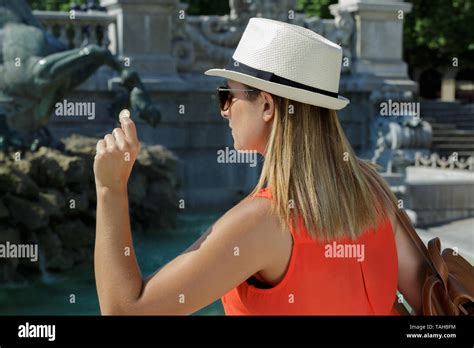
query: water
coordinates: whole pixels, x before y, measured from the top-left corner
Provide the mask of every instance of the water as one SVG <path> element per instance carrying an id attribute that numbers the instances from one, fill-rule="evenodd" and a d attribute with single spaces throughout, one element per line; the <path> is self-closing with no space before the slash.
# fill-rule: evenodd
<path id="1" fill-rule="evenodd" d="M 0 315 L 100 315 L 92 263 L 77 267 L 70 271 L 60 273 L 42 272 L 43 276 L 24 284 L 4 285 L 0 287 Z M 157 269 L 177 256 L 194 242 L 221 214 L 217 213 L 214 214 L 195 214 L 179 215 L 176 228 L 159 232 L 156 236 L 134 236 L 135 249 L 142 272 L 144 276 L 154 273 Z M 220 299 L 197 312 L 193 315 L 224 315 Z"/>

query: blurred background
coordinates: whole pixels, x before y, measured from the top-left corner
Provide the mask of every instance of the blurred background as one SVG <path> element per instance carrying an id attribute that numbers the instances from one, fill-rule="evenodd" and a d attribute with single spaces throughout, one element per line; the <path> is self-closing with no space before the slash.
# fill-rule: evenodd
<path id="1" fill-rule="evenodd" d="M 474 41 L 474 2 L 470 0 L 282 0 L 278 1 L 262 0 L 99 0 L 95 1 L 27 0 L 0 0 L 0 207 L 0 244 L 38 244 L 39 260 L 0 257 L 0 315 L 80 315 L 99 314 L 92 260 L 95 225 L 95 193 L 92 169 L 96 141 L 116 126 L 118 109 L 131 108 L 143 146 L 129 184 L 132 229 L 138 257 L 144 275 L 148 275 L 178 255 L 211 226 L 220 215 L 241 200 L 256 184 L 263 160 L 259 158 L 258 165 L 217 161 L 218 151 L 234 147 L 226 121 L 220 117 L 214 89 L 225 81 L 203 75 L 205 69 L 224 66 L 229 60 L 250 17 L 271 18 L 304 26 L 341 45 L 343 49 L 343 69 L 339 92 L 352 102 L 337 114 L 357 155 L 380 165 L 381 170 L 424 241 L 440 236 L 444 247 L 454 248 L 473 264 L 474 260 Z M 219 300 L 196 315 L 223 315 Z"/>

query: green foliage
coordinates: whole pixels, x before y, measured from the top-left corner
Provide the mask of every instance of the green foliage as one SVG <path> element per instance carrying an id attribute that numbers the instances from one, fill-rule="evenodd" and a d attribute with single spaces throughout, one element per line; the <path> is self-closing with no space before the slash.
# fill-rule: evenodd
<path id="1" fill-rule="evenodd" d="M 404 58 L 411 66 L 423 68 L 452 66 L 454 58 L 458 58 L 460 68 L 474 67 L 474 5 L 473 0 L 412 0 L 413 6 L 412 12 L 405 17 L 404 30 Z"/>
<path id="2" fill-rule="evenodd" d="M 85 4 L 87 0 L 73 0 L 75 1 L 67 0 L 27 0 L 27 1 L 33 10 L 37 10 L 58 11 L 69 11 L 72 3 L 80 5 Z"/>
<path id="3" fill-rule="evenodd" d="M 309 16 L 317 16 L 321 18 L 333 18 L 329 11 L 329 5 L 334 4 L 338 2 L 337 0 L 297 0 L 297 10 L 303 12 Z"/>
<path id="4" fill-rule="evenodd" d="M 459 68 L 474 68 L 474 0 L 412 0 L 413 6 L 412 12 L 405 16 L 404 29 L 404 58 L 410 66 L 423 68 L 452 66 L 454 58 L 458 58 Z M 329 5 L 337 2 L 337 0 L 297 0 L 298 10 L 303 12 L 310 16 L 317 16 L 321 18 L 333 18 L 329 11 Z"/>

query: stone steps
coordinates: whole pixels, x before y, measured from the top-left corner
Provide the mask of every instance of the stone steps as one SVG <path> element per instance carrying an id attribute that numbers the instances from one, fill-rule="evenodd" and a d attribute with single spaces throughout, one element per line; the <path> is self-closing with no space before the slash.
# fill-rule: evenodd
<path id="1" fill-rule="evenodd" d="M 440 155 L 443 156 L 449 156 L 453 152 L 457 152 L 459 157 L 463 157 L 474 156 L 474 130 L 468 130 L 446 129 L 444 130 L 440 129 L 438 130 L 433 130 L 432 149 Z"/>
<path id="2" fill-rule="evenodd" d="M 474 151 L 474 143 L 470 144 L 459 144 L 445 143 L 441 143 L 439 144 L 435 144 L 437 145 L 433 147 L 449 149 L 460 149 L 464 150 L 469 149 L 473 149 Z"/>
<path id="3" fill-rule="evenodd" d="M 437 153 L 441 156 L 446 157 L 450 156 L 453 152 L 457 152 L 459 157 L 463 157 L 474 156 L 474 104 L 463 105 L 458 103 L 434 102 L 422 102 L 421 107 L 421 114 L 423 119 L 431 123 L 433 132 L 432 145 L 431 147 L 432 151 Z"/>
<path id="4" fill-rule="evenodd" d="M 474 131 L 472 130 L 451 129 L 445 129 L 441 128 L 436 130 L 436 136 L 448 136 L 452 135 L 461 137 L 464 136 L 470 136 L 474 135 Z"/>
<path id="5" fill-rule="evenodd" d="M 474 132 L 473 130 L 473 134 L 469 136 L 461 136 L 455 137 L 457 136 L 446 137 L 442 137 L 438 136 L 434 137 L 432 143 L 446 143 L 465 144 L 463 143 L 470 144 L 474 144 Z"/>
<path id="6" fill-rule="evenodd" d="M 468 121 L 473 119 L 474 117 L 473 115 L 467 112 L 463 113 L 455 112 L 450 113 L 446 112 L 447 113 L 439 114 L 441 113 L 422 114 L 422 117 L 426 119 L 441 120 L 445 121 L 448 120 L 464 120 Z"/>
<path id="7" fill-rule="evenodd" d="M 450 123 L 430 122 L 431 126 L 432 126 L 433 130 L 438 129 L 448 129 L 469 130 L 474 130 L 474 121 L 472 122 L 462 122 Z"/>
<path id="8" fill-rule="evenodd" d="M 432 151 L 437 153 L 439 156 L 447 158 L 453 154 L 453 152 L 456 152 L 459 158 L 463 158 L 471 156 L 474 156 L 474 149 L 462 149 L 458 147 L 456 147 L 452 149 L 442 146 L 441 147 L 433 146 Z"/>

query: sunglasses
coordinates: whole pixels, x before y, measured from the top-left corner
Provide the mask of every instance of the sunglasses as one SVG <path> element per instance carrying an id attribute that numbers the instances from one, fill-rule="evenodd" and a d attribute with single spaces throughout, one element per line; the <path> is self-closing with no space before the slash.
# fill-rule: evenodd
<path id="1" fill-rule="evenodd" d="M 216 89 L 217 91 L 219 102 L 220 110 L 223 111 L 227 111 L 231 106 L 233 98 L 236 97 L 230 92 L 238 91 L 251 92 L 255 90 L 251 89 L 233 89 L 229 88 L 226 86 L 221 86 Z"/>

